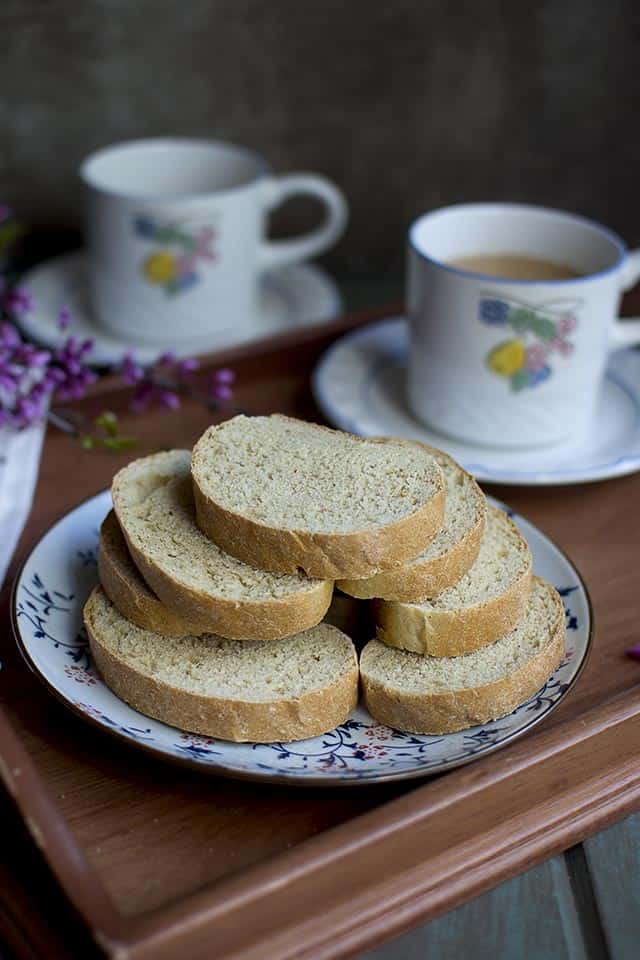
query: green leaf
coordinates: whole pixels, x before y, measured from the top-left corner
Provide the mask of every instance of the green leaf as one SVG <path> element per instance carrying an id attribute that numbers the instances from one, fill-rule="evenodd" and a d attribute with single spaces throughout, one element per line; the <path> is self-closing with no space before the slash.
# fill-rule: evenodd
<path id="1" fill-rule="evenodd" d="M 83 449 L 88 450 L 94 449 L 95 445 L 94 438 L 89 435 L 82 435 L 80 438 L 80 442 Z"/>
<path id="2" fill-rule="evenodd" d="M 14 220 L 9 220 L 0 225 L 0 251 L 4 252 L 26 231 L 23 225 Z"/>
<path id="3" fill-rule="evenodd" d="M 110 411 L 104 411 L 94 420 L 94 424 L 99 428 L 103 429 L 106 434 L 112 437 L 117 436 L 119 428 L 119 423 L 116 414 Z"/>
<path id="4" fill-rule="evenodd" d="M 100 445 L 109 450 L 116 452 L 128 449 L 136 445 L 136 440 L 131 437 L 122 436 L 118 437 L 106 437 L 100 440 Z"/>

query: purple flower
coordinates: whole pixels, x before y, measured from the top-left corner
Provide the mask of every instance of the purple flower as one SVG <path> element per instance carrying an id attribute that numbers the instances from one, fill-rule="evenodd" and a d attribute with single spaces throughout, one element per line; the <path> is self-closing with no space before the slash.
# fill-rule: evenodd
<path id="1" fill-rule="evenodd" d="M 632 659 L 640 661 L 640 644 L 636 644 L 626 650 L 626 655 Z"/>
<path id="2" fill-rule="evenodd" d="M 135 412 L 142 412 L 148 407 L 153 397 L 155 390 L 153 383 L 149 380 L 145 379 L 140 383 L 135 392 L 130 405 L 131 409 Z"/>
<path id="3" fill-rule="evenodd" d="M 0 388 L 8 393 L 14 390 L 18 384 L 18 378 L 6 367 L 0 367 Z"/>
<path id="4" fill-rule="evenodd" d="M 233 395 L 232 385 L 235 380 L 235 375 L 234 371 L 228 368 L 221 368 L 210 374 L 210 394 L 213 399 L 223 402 L 229 400 Z"/>
<path id="5" fill-rule="evenodd" d="M 220 384 L 218 385 L 214 385 L 211 390 L 211 394 L 214 399 L 221 401 L 229 400 L 233 395 L 233 390 L 228 386 Z"/>
<path id="6" fill-rule="evenodd" d="M 200 365 L 200 361 L 195 358 L 185 358 L 179 362 L 178 367 L 178 371 L 182 374 L 188 374 L 193 372 L 199 369 Z"/>
<path id="7" fill-rule="evenodd" d="M 48 373 L 54 375 L 49 379 L 55 383 L 55 397 L 60 400 L 78 399 L 84 395 L 88 386 L 96 381 L 97 375 L 85 365 L 86 356 L 93 349 L 93 340 L 89 339 L 80 342 L 78 337 L 70 336 L 61 349 L 57 350 L 53 356 L 53 365 L 49 369 Z"/>
<path id="8" fill-rule="evenodd" d="M 153 366 L 158 367 L 170 366 L 176 363 L 176 354 L 171 351 L 166 351 L 158 357 Z"/>
<path id="9" fill-rule="evenodd" d="M 168 409 L 175 410 L 180 407 L 180 398 L 176 392 L 169 390 L 161 390 L 158 395 L 159 403 Z"/>
<path id="10" fill-rule="evenodd" d="M 220 368 L 212 373 L 211 379 L 214 383 L 221 384 L 226 384 L 228 385 L 234 383 L 235 379 L 235 372 L 228 368 Z"/>
<path id="11" fill-rule="evenodd" d="M 35 305 L 35 301 L 30 293 L 22 288 L 16 287 L 5 294 L 4 303 L 5 308 L 12 316 L 21 316 L 25 315 L 33 310 Z"/>
<path id="12" fill-rule="evenodd" d="M 72 336 L 57 350 L 52 353 L 24 340 L 13 322 L 0 322 L 0 423 L 20 429 L 44 417 L 51 399 L 68 400 L 81 398 L 98 376 L 87 366 L 87 359 L 93 348 L 93 341 Z M 34 307 L 33 297 L 26 289 L 16 287 L 3 294 L 1 306 L 12 316 L 22 316 Z M 60 312 L 57 319 L 59 326 L 64 329 L 71 321 L 71 312 L 65 307 Z"/>
<path id="13" fill-rule="evenodd" d="M 30 343 L 22 343 L 14 349 L 13 361 L 28 368 L 44 367 L 49 363 L 51 356 L 49 351 L 42 350 Z"/>
<path id="14" fill-rule="evenodd" d="M 128 351 L 124 354 L 120 370 L 127 385 L 132 386 L 144 379 L 144 369 L 137 363 L 133 351 Z"/>
<path id="15" fill-rule="evenodd" d="M 16 327 L 12 323 L 4 322 L 0 324 L 0 347 L 13 347 L 22 343 L 20 335 Z"/>
<path id="16" fill-rule="evenodd" d="M 72 315 L 69 307 L 64 306 L 59 312 L 57 320 L 57 325 L 60 330 L 65 330 L 71 325 L 72 321 Z"/>

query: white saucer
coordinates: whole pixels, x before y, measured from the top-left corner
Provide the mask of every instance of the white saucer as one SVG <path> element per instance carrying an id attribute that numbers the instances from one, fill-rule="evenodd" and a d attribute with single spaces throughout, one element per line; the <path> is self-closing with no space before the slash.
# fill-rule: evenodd
<path id="1" fill-rule="evenodd" d="M 444 449 L 481 481 L 520 485 L 545 485 L 589 482 L 624 475 L 640 470 L 640 352 L 629 349 L 612 354 L 589 440 L 579 443 L 529 451 L 511 451 L 482 447 L 451 439 L 423 425 L 412 417 L 405 404 L 404 383 L 408 341 L 407 323 L 404 317 L 393 317 L 352 332 L 339 340 L 322 357 L 314 373 L 313 388 L 317 404 L 329 420 L 342 429 L 364 436 L 387 435 L 419 440 Z"/>
<path id="2" fill-rule="evenodd" d="M 94 340 L 94 347 L 88 361 L 97 366 L 108 366 L 118 363 L 126 350 L 133 349 L 140 364 L 152 363 L 159 354 L 169 349 L 182 356 L 199 354 L 245 343 L 274 334 L 332 319 L 343 311 L 342 298 L 333 280 L 319 267 L 306 264 L 289 266 L 266 276 L 262 283 L 260 312 L 252 324 L 241 328 L 231 326 L 213 330 L 207 338 L 182 340 L 164 347 L 133 344 L 101 331 L 97 326 L 88 306 L 85 276 L 85 251 L 78 251 L 57 257 L 37 266 L 25 275 L 21 284 L 34 298 L 35 310 L 16 320 L 22 331 L 30 338 L 50 348 L 59 347 L 70 334 Z M 63 306 L 70 307 L 74 324 L 66 331 L 61 331 L 56 324 L 57 315 Z"/>

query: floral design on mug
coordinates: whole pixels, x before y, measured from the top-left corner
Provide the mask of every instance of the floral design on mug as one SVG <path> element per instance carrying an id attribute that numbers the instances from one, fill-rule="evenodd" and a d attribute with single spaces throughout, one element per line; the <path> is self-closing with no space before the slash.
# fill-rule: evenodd
<path id="1" fill-rule="evenodd" d="M 487 366 L 491 372 L 508 380 L 513 391 L 517 392 L 540 385 L 551 377 L 553 370 L 549 361 L 554 353 L 564 357 L 571 356 L 575 347 L 569 336 L 576 328 L 578 322 L 575 311 L 580 306 L 581 302 L 561 303 L 557 301 L 551 304 L 533 306 L 520 302 L 508 300 L 488 293 L 479 300 L 479 320 L 489 326 L 509 329 L 513 335 L 490 349 L 486 357 Z"/>
<path id="2" fill-rule="evenodd" d="M 134 230 L 139 237 L 156 245 L 156 249 L 145 257 L 141 265 L 141 271 L 145 279 L 151 284 L 163 287 L 167 296 L 172 296 L 189 290 L 201 280 L 201 274 L 198 268 L 204 263 L 216 262 L 217 255 L 213 247 L 217 231 L 211 226 L 203 226 L 195 232 L 188 231 L 184 226 L 170 223 L 158 223 L 150 216 L 141 213 L 134 219 Z"/>

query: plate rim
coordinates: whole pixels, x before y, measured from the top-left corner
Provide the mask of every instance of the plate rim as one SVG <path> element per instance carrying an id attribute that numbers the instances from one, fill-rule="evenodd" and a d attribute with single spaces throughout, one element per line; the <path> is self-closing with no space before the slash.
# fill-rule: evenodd
<path id="1" fill-rule="evenodd" d="M 482 482 L 518 486 L 562 486 L 598 482 L 628 475 L 640 471 L 640 452 L 600 463 L 591 468 L 567 469 L 559 471 L 519 471 L 513 468 L 499 468 L 493 469 L 485 464 L 468 462 L 464 467 Z M 355 421 L 351 418 L 343 416 L 331 399 L 328 391 L 321 383 L 321 378 L 334 353 L 360 339 L 364 339 L 377 327 L 387 324 L 408 324 L 407 315 L 400 313 L 395 313 L 374 320 L 346 333 L 333 342 L 322 354 L 312 372 L 311 383 L 313 396 L 321 412 L 335 425 L 352 423 L 342 428 L 358 434 Z M 452 439 L 432 428 L 425 428 L 435 435 L 427 442 L 436 443 L 439 436 L 445 441 Z M 629 394 L 629 385 L 618 383 L 620 376 L 610 377 L 619 389 Z M 489 448 L 464 444 L 480 454 Z M 634 395 L 630 397 L 637 407 L 640 403 L 640 398 Z"/>
<path id="2" fill-rule="evenodd" d="M 538 534 L 560 554 L 573 570 L 586 599 L 588 618 L 588 629 L 584 654 L 564 692 L 546 712 L 534 714 L 528 723 L 514 731 L 499 742 L 465 758 L 444 763 L 431 771 L 415 768 L 410 770 L 385 773 L 370 776 L 328 778 L 322 775 L 300 775 L 233 769 L 218 762 L 206 763 L 169 753 L 144 741 L 136 740 L 117 729 L 110 727 L 83 710 L 56 688 L 34 661 L 23 640 L 17 617 L 18 590 L 25 568 L 44 539 L 73 514 L 80 511 L 92 502 L 109 495 L 111 490 L 106 488 L 85 498 L 75 506 L 65 510 L 27 546 L 13 578 L 9 601 L 11 626 L 15 642 L 25 664 L 35 677 L 54 698 L 71 712 L 96 729 L 134 750 L 138 749 L 166 763 L 197 771 L 208 776 L 220 776 L 235 780 L 301 787 L 352 787 L 427 778 L 461 767 L 497 752 L 528 733 L 562 704 L 581 676 L 591 656 L 595 632 L 594 608 L 587 585 L 579 569 L 567 552 L 534 523 L 498 498 L 490 497 L 492 501 L 533 526 Z M 183 733 L 188 731 L 166 724 L 164 725 Z"/>

